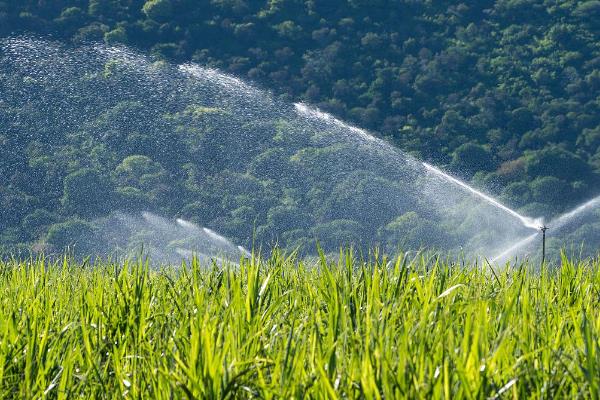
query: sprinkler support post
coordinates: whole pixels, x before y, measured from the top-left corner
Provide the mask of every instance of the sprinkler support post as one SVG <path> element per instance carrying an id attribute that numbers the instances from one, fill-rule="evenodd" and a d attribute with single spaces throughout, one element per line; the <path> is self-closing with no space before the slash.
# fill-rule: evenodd
<path id="1" fill-rule="evenodd" d="M 544 262 L 545 262 L 546 238 L 546 232 L 548 229 L 548 227 L 544 225 L 540 227 L 540 229 L 542 233 L 542 257 L 541 264 L 543 267 Z"/>

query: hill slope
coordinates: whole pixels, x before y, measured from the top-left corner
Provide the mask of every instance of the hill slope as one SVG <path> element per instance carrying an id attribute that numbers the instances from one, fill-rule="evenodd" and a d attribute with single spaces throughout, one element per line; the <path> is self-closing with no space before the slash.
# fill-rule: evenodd
<path id="1" fill-rule="evenodd" d="M 0 34 L 27 33 L 50 34 L 63 40 L 77 42 L 95 40 L 110 43 L 122 43 L 147 50 L 156 57 L 180 61 L 191 60 L 228 71 L 259 83 L 287 99 L 304 100 L 380 134 L 403 149 L 441 164 L 499 195 L 507 203 L 532 216 L 549 217 L 597 193 L 600 137 L 600 71 L 599 30 L 600 1 L 486 1 L 469 4 L 456 2 L 370 1 L 311 2 L 293 1 L 246 2 L 242 1 L 182 1 L 174 0 L 128 1 L 105 0 L 65 1 L 46 2 L 0 2 Z M 1 186 L 3 243 L 20 243 L 27 241 L 18 230 L 26 226 L 24 219 L 37 209 L 31 190 L 23 188 L 21 173 L 31 167 L 35 144 L 28 138 L 17 139 L 9 130 L 6 118 L 0 131 L 3 165 Z M 44 187 L 58 200 L 68 191 L 67 172 L 49 168 Z M 46 219 L 46 226 L 57 207 L 43 207 L 29 220 Z M 14 153 L 15 148 L 32 150 L 24 159 Z M 75 153 L 61 155 L 73 160 L 83 156 Z M 62 211 L 67 216 L 78 215 L 73 211 Z M 182 178 L 175 177 L 177 184 L 184 184 Z M 338 194 L 349 191 L 340 186 Z M 51 132 L 43 140 L 51 140 Z"/>

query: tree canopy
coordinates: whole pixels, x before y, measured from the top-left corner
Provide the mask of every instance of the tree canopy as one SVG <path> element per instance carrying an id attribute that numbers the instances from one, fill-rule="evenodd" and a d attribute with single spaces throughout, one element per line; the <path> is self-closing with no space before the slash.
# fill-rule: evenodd
<path id="1" fill-rule="evenodd" d="M 0 1 L 0 35 L 48 35 L 70 43 L 102 42 L 141 49 L 157 61 L 194 62 L 230 73 L 269 89 L 283 99 L 307 102 L 371 131 L 409 153 L 450 169 L 453 173 L 486 188 L 509 205 L 536 215 L 553 215 L 596 194 L 600 175 L 600 1 L 505 0 L 420 2 L 409 0 L 352 0 L 333 2 L 301 0 L 265 1 L 229 0 L 63 0 L 55 1 Z M 74 129 L 63 120 L 54 131 L 34 121 L 61 119 L 30 107 L 19 98 L 7 98 L 10 81 L 0 80 L 0 169 L 0 242 L 6 245 L 34 242 L 29 232 L 44 238 L 53 224 L 105 215 L 112 201 L 134 210 L 150 209 L 200 220 L 218 221 L 228 234 L 240 237 L 255 233 L 289 238 L 289 243 L 300 243 L 321 233 L 339 230 L 339 236 L 354 240 L 356 231 L 378 224 L 402 233 L 410 241 L 413 233 L 435 229 L 408 208 L 390 204 L 388 191 L 394 191 L 394 184 L 363 173 L 322 187 L 306 185 L 306 194 L 291 190 L 295 172 L 307 162 L 327 164 L 333 158 L 341 168 L 354 162 L 339 147 L 307 148 L 288 155 L 286 148 L 295 135 L 274 135 L 271 142 L 255 147 L 256 154 L 231 154 L 227 136 L 216 137 L 209 125 L 197 132 L 173 131 L 166 125 L 229 117 L 225 111 L 192 104 L 186 109 L 153 118 L 143 103 L 119 98 L 91 126 Z M 102 79 L 119 77 L 119 65 L 106 63 Z M 379 204 L 364 204 L 363 191 L 380 192 Z M 263 129 L 256 126 L 247 140 L 258 141 Z M 223 172 L 218 161 L 226 158 L 235 168 Z M 239 187 L 237 196 L 225 196 L 223 187 Z M 358 216 L 347 209 L 371 207 L 372 211 Z M 288 227 L 282 222 L 303 219 L 308 223 Z M 131 130 L 130 119 L 143 120 L 147 122 Z M 24 79 L 17 84 L 35 88 L 36 81 Z M 24 117 L 14 124 L 16 108 Z M 391 209 L 395 219 L 386 219 Z"/>

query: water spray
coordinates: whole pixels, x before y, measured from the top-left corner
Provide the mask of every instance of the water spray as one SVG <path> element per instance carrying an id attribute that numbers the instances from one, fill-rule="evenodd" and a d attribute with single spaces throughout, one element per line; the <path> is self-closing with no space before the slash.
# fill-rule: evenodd
<path id="1" fill-rule="evenodd" d="M 219 135 L 228 135 L 232 142 L 246 143 L 248 138 L 254 138 L 250 143 L 260 143 L 260 154 L 264 147 L 281 147 L 286 157 L 306 149 L 310 154 L 322 147 L 327 147 L 326 158 L 301 157 L 304 167 L 299 175 L 278 185 L 295 190 L 305 190 L 304 179 L 318 185 L 357 179 L 373 175 L 397 184 L 385 189 L 394 199 L 392 208 L 383 215 L 391 217 L 414 211 L 436 225 L 459 222 L 462 226 L 423 237 L 420 233 L 416 239 L 427 239 L 438 244 L 441 250 L 455 250 L 455 243 L 465 244 L 466 253 L 495 251 L 499 244 L 507 246 L 493 261 L 537 251 L 538 233 L 547 229 L 542 219 L 532 219 L 508 207 L 493 197 L 427 163 L 422 163 L 395 147 L 364 130 L 345 123 L 326 113 L 302 103 L 291 106 L 233 76 L 193 64 L 156 68 L 151 59 L 121 47 L 114 48 L 100 45 L 73 48 L 54 42 L 24 38 L 0 39 L 0 68 L 9 72 L 9 77 L 34 79 L 38 84 L 9 87 L 9 105 L 15 103 L 16 118 L 26 117 L 26 109 L 21 110 L 19 104 L 24 99 L 35 108 L 51 112 L 52 119 L 43 121 L 31 120 L 35 124 L 53 124 L 51 129 L 68 132 L 80 126 L 89 127 L 90 134 L 96 134 L 99 118 L 108 129 L 120 132 L 124 129 L 139 131 L 146 130 L 149 137 L 168 138 L 167 134 L 183 129 L 193 132 L 205 129 L 207 122 L 216 135 L 207 140 L 207 151 L 220 144 Z M 249 253 L 214 231 L 184 220 L 173 221 L 147 213 L 142 215 L 125 215 L 114 228 L 111 218 L 102 223 L 106 243 L 117 243 L 122 249 L 139 240 L 149 241 L 166 259 L 179 260 L 175 252 L 202 249 L 211 256 L 224 253 L 235 258 Z M 555 241 L 581 217 L 600 208 L 600 195 L 549 222 Z M 148 115 L 163 115 L 162 110 L 182 110 L 193 105 L 228 111 L 230 117 L 191 118 L 180 121 L 159 117 L 148 119 Z M 124 115 L 106 121 L 105 114 L 123 97 L 137 102 L 144 107 L 119 110 Z M 90 74 L 103 72 L 108 61 L 117 61 L 120 67 L 118 76 L 111 80 L 90 78 Z M 340 203 L 344 218 L 352 219 L 363 211 L 357 203 Z M 233 197 L 260 189 L 225 184 L 221 191 Z M 222 168 L 245 174 L 246 166 L 238 166 L 238 160 L 224 157 Z M 356 149 L 354 163 L 338 162 L 348 149 Z M 230 218 L 231 210 L 227 208 L 227 217 L 206 222 L 216 229 Z M 191 151 L 180 154 L 186 162 L 196 163 L 197 157 Z M 295 218 L 290 220 L 289 229 L 305 229 L 305 218 L 298 225 Z M 294 140 L 272 141 L 276 131 Z M 356 232 L 364 243 L 373 242 L 368 233 Z M 467 195 L 478 201 L 461 202 L 458 196 Z M 225 154 L 238 154 L 239 149 L 235 148 Z M 79 79 L 88 82 L 83 87 L 77 83 Z M 193 146 L 204 146 L 204 141 L 199 141 Z M 542 251 L 545 261 L 545 235 Z M 596 239 L 596 231 L 587 234 Z M 260 124 L 265 129 L 253 129 Z"/>
<path id="2" fill-rule="evenodd" d="M 491 197 L 461 181 L 460 180 L 425 162 L 421 162 L 427 171 L 428 171 L 463 188 L 497 208 L 500 209 L 518 219 L 526 227 L 533 229 L 537 229 L 539 226 L 540 220 L 536 220 L 522 215 L 502 204 L 498 201 Z"/>

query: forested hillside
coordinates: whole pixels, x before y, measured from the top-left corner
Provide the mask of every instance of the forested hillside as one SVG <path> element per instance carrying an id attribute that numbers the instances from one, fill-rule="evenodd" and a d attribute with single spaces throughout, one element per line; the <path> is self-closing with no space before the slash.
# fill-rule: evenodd
<path id="1" fill-rule="evenodd" d="M 443 167 L 500 197 L 505 203 L 531 216 L 551 216 L 599 193 L 600 169 L 600 1 L 507 0 L 468 2 L 393 0 L 304 1 L 298 0 L 247 1 L 239 0 L 89 0 L 0 1 L 0 35 L 42 35 L 77 44 L 97 41 L 139 48 L 155 58 L 181 62 L 191 61 L 225 71 L 269 89 L 285 100 L 304 101 L 384 137 L 398 147 Z M 46 235 L 50 225 L 76 217 L 86 219 L 101 215 L 107 202 L 98 193 L 96 210 L 77 210 L 78 199 L 72 198 L 73 188 L 83 183 L 95 190 L 102 185 L 132 187 L 151 196 L 156 204 L 172 199 L 167 182 L 184 186 L 194 172 L 171 174 L 161 169 L 160 157 L 167 157 L 156 149 L 153 157 L 141 160 L 137 151 L 120 148 L 119 159 L 112 162 L 120 171 L 98 171 L 68 162 L 83 156 L 73 146 L 72 153 L 57 155 L 65 161 L 57 164 L 27 135 L 15 135 L 8 129 L 19 129 L 0 96 L 0 110 L 4 119 L 0 125 L 0 222 L 3 244 L 31 243 Z M 38 178 L 52 202 L 39 201 L 26 172 L 35 168 L 47 175 Z M 240 219 L 239 225 L 228 228 L 233 234 L 254 224 L 239 206 L 228 221 Z M 405 215 L 397 220 L 376 221 L 392 231 L 416 216 Z M 367 227 L 374 222 L 343 219 L 334 230 L 349 232 L 353 222 Z M 354 183 L 344 182 L 331 188 L 339 199 L 356 187 Z M 147 181 L 131 183 L 135 168 L 147 169 Z M 300 211 L 277 209 L 281 213 L 311 220 Z M 215 199 L 198 200 L 195 205 L 203 212 Z M 277 226 L 277 211 L 260 218 Z M 168 207 L 175 215 L 182 211 L 172 204 Z M 130 143 L 140 139 L 131 131 Z M 271 151 L 273 160 L 282 154 Z M 15 147 L 24 151 L 15 156 Z M 177 141 L 162 144 L 163 149 Z M 323 199 L 315 194 L 316 204 Z M 214 179 L 212 185 L 224 184 Z M 245 187 L 253 182 L 239 182 Z"/>

